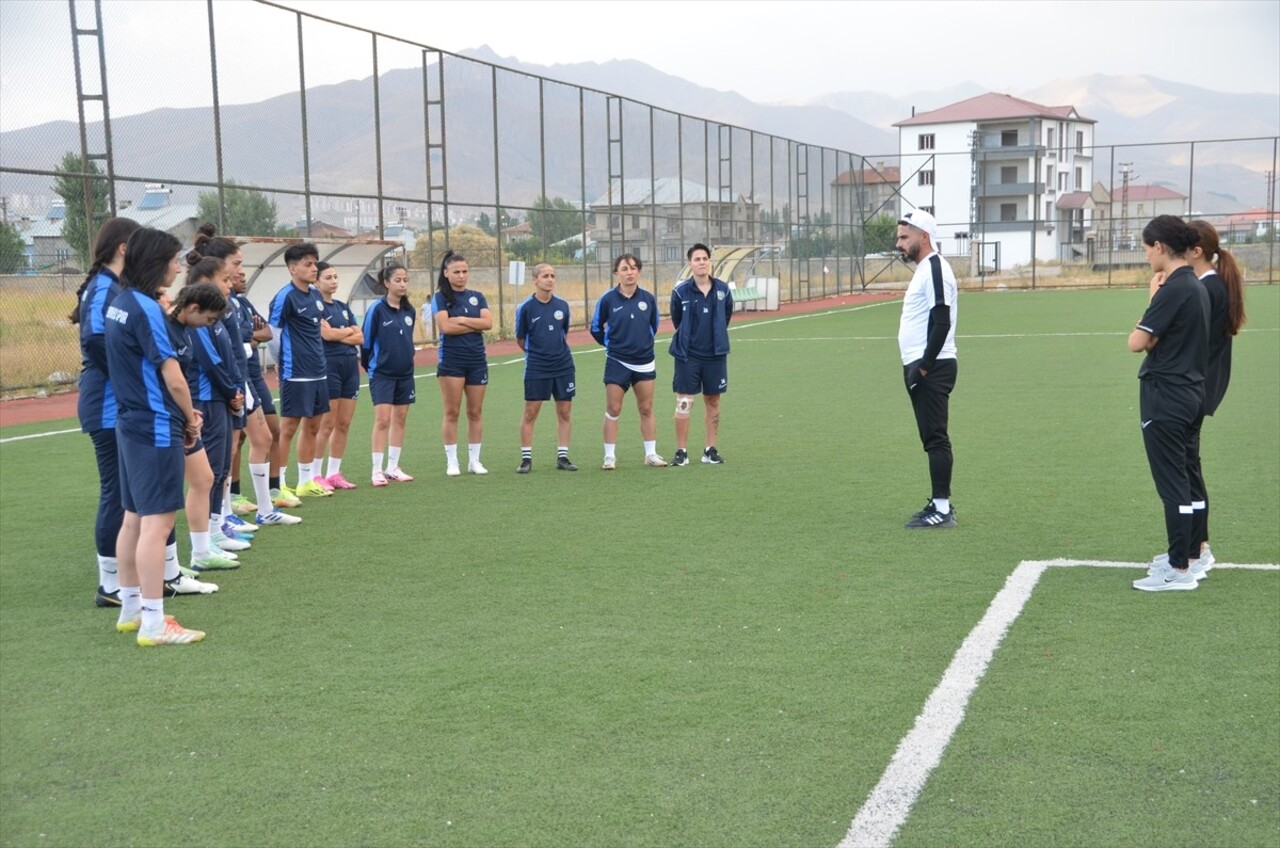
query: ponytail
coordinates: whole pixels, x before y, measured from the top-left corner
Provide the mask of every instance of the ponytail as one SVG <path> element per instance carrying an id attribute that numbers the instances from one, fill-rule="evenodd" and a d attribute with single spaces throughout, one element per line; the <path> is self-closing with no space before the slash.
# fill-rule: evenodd
<path id="1" fill-rule="evenodd" d="M 437 284 L 437 292 L 441 294 L 447 309 L 452 309 L 456 304 L 456 298 L 455 293 L 447 278 L 446 273 L 448 266 L 460 261 L 465 262 L 467 258 L 449 249 L 442 259 Z"/>

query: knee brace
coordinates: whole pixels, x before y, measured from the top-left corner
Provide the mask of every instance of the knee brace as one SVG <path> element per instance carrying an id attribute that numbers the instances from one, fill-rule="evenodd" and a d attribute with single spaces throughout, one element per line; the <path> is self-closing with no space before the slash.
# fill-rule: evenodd
<path id="1" fill-rule="evenodd" d="M 617 422 L 620 416 L 610 415 L 607 410 L 604 414 L 605 419 L 608 421 Z"/>
<path id="2" fill-rule="evenodd" d="M 677 401 L 675 412 L 675 417 L 683 419 L 689 417 L 694 404 L 694 398 L 686 395 L 679 395 Z"/>

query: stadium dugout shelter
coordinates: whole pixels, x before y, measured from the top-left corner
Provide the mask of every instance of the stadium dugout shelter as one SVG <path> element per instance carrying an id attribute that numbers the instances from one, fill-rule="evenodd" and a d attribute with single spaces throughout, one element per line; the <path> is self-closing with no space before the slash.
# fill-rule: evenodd
<path id="1" fill-rule="evenodd" d="M 718 246 L 712 248 L 712 276 L 725 281 L 733 293 L 735 310 L 750 311 L 775 311 L 780 308 L 779 293 L 779 281 L 777 277 L 759 276 L 755 274 L 757 265 L 771 256 L 780 252 L 780 247 L 765 245 L 747 245 L 743 246 Z M 681 269 L 676 281 L 687 279 L 692 275 L 691 267 L 686 263 Z M 743 278 L 740 283 L 734 276 Z"/>

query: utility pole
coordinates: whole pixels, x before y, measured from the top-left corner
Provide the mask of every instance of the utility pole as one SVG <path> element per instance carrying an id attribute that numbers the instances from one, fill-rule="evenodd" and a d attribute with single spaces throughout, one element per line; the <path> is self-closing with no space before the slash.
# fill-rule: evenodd
<path id="1" fill-rule="evenodd" d="M 9 224 L 8 217 L 8 210 L 7 208 L 8 200 L 7 196 L 0 196 L 0 217 L 5 225 Z"/>
<path id="2" fill-rule="evenodd" d="M 1121 203 L 1122 236 L 1127 245 L 1126 249 L 1132 249 L 1133 245 L 1132 233 L 1129 223 L 1128 207 L 1129 185 L 1132 175 L 1132 162 L 1120 163 L 1122 180 Z"/>

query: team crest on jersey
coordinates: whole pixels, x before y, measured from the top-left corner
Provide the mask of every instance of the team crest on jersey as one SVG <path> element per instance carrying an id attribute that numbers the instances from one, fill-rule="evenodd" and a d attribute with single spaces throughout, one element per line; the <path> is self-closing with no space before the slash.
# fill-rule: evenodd
<path id="1" fill-rule="evenodd" d="M 472 296 L 469 300 L 470 305 L 474 306 L 478 306 L 478 297 Z"/>
<path id="2" fill-rule="evenodd" d="M 407 315 L 403 317 L 403 319 L 405 324 L 411 327 L 413 324 L 413 320 L 412 316 Z"/>
<path id="3" fill-rule="evenodd" d="M 562 320 L 564 316 L 563 312 L 561 310 L 557 310 L 553 313 L 555 320 Z"/>
<path id="4" fill-rule="evenodd" d="M 315 303 L 317 310 L 323 312 L 324 310 L 324 306 L 323 301 L 318 299 Z"/>
<path id="5" fill-rule="evenodd" d="M 718 291 L 717 294 L 717 299 L 723 301 L 726 294 L 722 291 Z"/>
<path id="6" fill-rule="evenodd" d="M 349 311 L 344 309 L 342 314 L 347 320 L 351 320 L 351 316 Z"/>
<path id="7" fill-rule="evenodd" d="M 638 304 L 638 308 L 642 311 L 647 311 L 648 307 L 646 302 L 642 301 Z"/>

